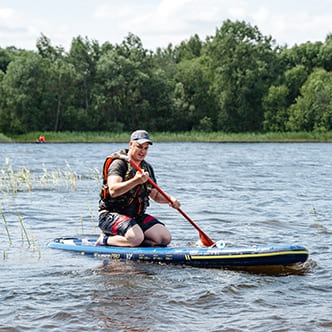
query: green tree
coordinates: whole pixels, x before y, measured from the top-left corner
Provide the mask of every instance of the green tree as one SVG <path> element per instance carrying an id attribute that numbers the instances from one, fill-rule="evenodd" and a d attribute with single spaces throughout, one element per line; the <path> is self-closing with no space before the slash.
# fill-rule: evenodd
<path id="1" fill-rule="evenodd" d="M 318 57 L 319 61 L 318 61 L 324 69 L 330 72 L 332 71 L 332 34 L 328 35 L 325 42 L 321 47 L 319 51 Z"/>
<path id="2" fill-rule="evenodd" d="M 175 99 L 176 111 L 175 116 L 177 124 L 176 129 L 180 131 L 206 128 L 208 122 L 212 123 L 216 123 L 215 101 L 210 89 L 211 82 L 210 82 L 207 69 L 204 64 L 203 57 L 187 60 L 182 60 L 177 66 L 177 71 L 175 77 L 176 82 L 177 82 L 175 90 Z M 210 130 L 214 129 L 212 125 Z"/>
<path id="3" fill-rule="evenodd" d="M 303 65 L 298 65 L 293 68 L 286 71 L 283 76 L 282 80 L 283 84 L 276 86 L 272 85 L 269 89 L 268 94 L 263 98 L 264 118 L 264 130 L 269 131 L 283 132 L 287 130 L 287 124 L 289 117 L 289 108 L 296 100 L 300 93 L 300 89 L 302 85 L 306 80 L 308 76 L 306 69 Z"/>
<path id="4" fill-rule="evenodd" d="M 73 108 L 73 103 L 76 91 L 75 88 L 78 77 L 74 67 L 63 59 L 58 59 L 52 63 L 50 68 L 51 72 L 50 83 L 49 81 L 51 92 L 53 93 L 56 102 L 53 107 L 56 109 L 55 114 L 54 126 L 53 131 L 66 130 L 82 130 L 88 121 L 80 112 Z"/>
<path id="5" fill-rule="evenodd" d="M 0 48 L 0 70 L 1 70 L 5 73 L 6 73 L 8 65 L 14 58 L 14 57 L 20 53 L 16 48 L 12 47 L 8 47 L 5 49 Z"/>
<path id="6" fill-rule="evenodd" d="M 195 59 L 200 57 L 202 52 L 203 47 L 203 43 L 202 42 L 197 34 L 193 35 L 188 41 L 184 41 L 180 43 L 180 44 L 175 50 L 177 61 L 178 62 L 185 60 L 190 60 Z"/>
<path id="7" fill-rule="evenodd" d="M 97 64 L 97 83 L 94 94 L 96 108 L 95 110 L 99 115 L 98 127 L 114 128 L 115 124 L 121 125 L 126 124 L 128 131 L 137 128 L 142 122 L 146 121 L 148 102 L 144 97 L 142 92 L 150 77 L 149 75 L 150 59 L 139 38 L 130 33 L 122 44 L 102 55 Z"/>
<path id="8" fill-rule="evenodd" d="M 265 131 L 284 132 L 286 129 L 286 124 L 288 120 L 288 110 L 287 99 L 289 92 L 288 88 L 284 84 L 279 86 L 272 86 L 269 88 L 269 92 L 267 96 L 263 100 L 263 106 L 265 110 L 264 117 L 264 121 L 263 123 Z"/>
<path id="9" fill-rule="evenodd" d="M 49 61 L 53 62 L 60 58 L 63 58 L 65 54 L 64 48 L 60 46 L 61 47 L 57 46 L 57 47 L 52 46 L 51 41 L 48 37 L 43 34 L 41 34 L 41 35 L 38 39 L 36 45 L 38 52 L 38 54 L 44 58 L 44 59 L 48 59 Z"/>
<path id="10" fill-rule="evenodd" d="M 174 130 L 174 115 L 173 92 L 174 91 L 173 82 L 169 80 L 167 76 L 163 70 L 159 68 L 152 68 L 149 72 L 149 78 L 142 87 L 142 97 L 145 101 L 146 105 L 146 111 L 144 117 L 140 123 L 140 127 L 147 128 L 152 131 L 169 131 Z"/>
<path id="11" fill-rule="evenodd" d="M 174 81 L 174 77 L 176 73 L 177 69 L 176 64 L 177 66 L 178 60 L 177 51 L 175 50 L 171 44 L 169 44 L 166 49 L 157 48 L 157 49 L 154 55 L 153 53 L 152 59 L 154 67 L 161 69 L 165 74 L 168 81 Z"/>
<path id="12" fill-rule="evenodd" d="M 5 75 L 3 71 L 0 68 L 0 132 L 5 130 L 2 129 L 5 128 L 6 124 L 10 122 L 9 121 L 6 117 L 8 114 L 8 112 L 5 112 L 5 105 L 3 85 L 3 80 Z"/>
<path id="13" fill-rule="evenodd" d="M 264 117 L 264 111 L 262 105 L 262 99 L 266 95 L 270 85 L 276 78 L 276 73 L 277 61 L 276 53 L 272 48 L 272 41 L 271 37 L 266 37 L 261 34 L 257 28 L 243 22 L 232 22 L 228 20 L 224 22 L 223 26 L 217 30 L 216 35 L 209 40 L 207 46 L 207 54 L 210 58 L 210 66 L 213 77 L 213 88 L 218 100 L 219 109 L 218 120 L 218 129 L 230 132 L 255 131 L 261 130 Z"/>
<path id="14" fill-rule="evenodd" d="M 79 80 L 79 75 L 74 66 L 74 65 L 68 62 L 68 57 L 63 48 L 64 47 L 52 46 L 50 39 L 42 34 L 37 43 L 38 54 L 44 59 L 44 62 L 49 62 L 49 76 L 44 78 L 49 85 L 50 90 L 49 93 L 54 101 L 52 108 L 54 111 L 54 118 L 52 122 L 54 131 L 84 129 L 85 123 L 88 123 L 87 117 L 81 114 L 79 104 L 76 109 L 74 104 L 75 98 L 78 93 L 77 84 Z"/>
<path id="15" fill-rule="evenodd" d="M 54 114 L 52 106 L 54 103 L 54 95 L 52 95 L 49 83 L 47 78 L 51 76 L 50 67 L 50 63 L 39 55 L 32 52 L 27 52 L 19 57 L 15 58 L 8 66 L 7 72 L 3 80 L 4 105 L 2 119 L 6 118 L 6 122 L 2 120 L 2 131 L 12 133 L 20 133 L 30 131 L 38 130 L 42 128 L 45 130 L 53 130 L 54 118 Z"/>
<path id="16" fill-rule="evenodd" d="M 301 96 L 297 98 L 296 103 L 290 107 L 290 115 L 288 124 L 288 128 L 293 131 L 311 131 L 315 130 L 324 131 L 332 130 L 332 74 L 321 68 L 316 68 L 308 78 L 301 89 Z"/>
<path id="17" fill-rule="evenodd" d="M 286 86 L 288 90 L 287 101 L 288 107 L 295 102 L 296 98 L 299 96 L 301 87 L 307 79 L 308 77 L 308 72 L 305 67 L 306 66 L 300 65 L 296 65 L 296 66 L 284 72 L 284 77 L 283 81 Z"/>
<path id="18" fill-rule="evenodd" d="M 294 46 L 290 48 L 283 48 L 279 55 L 280 60 L 284 66 L 284 70 L 290 69 L 298 65 L 303 65 L 309 74 L 313 71 L 314 68 L 322 66 L 321 47 L 322 49 L 323 43 L 321 42 L 317 42 L 313 43 L 311 42 L 307 42 L 302 44 Z"/>
<path id="19" fill-rule="evenodd" d="M 83 39 L 81 36 L 79 36 L 73 39 L 67 60 L 73 65 L 77 73 L 76 90 L 76 95 L 75 106 L 79 109 L 85 109 L 87 113 L 89 112 L 92 98 L 92 93 L 93 87 L 96 77 L 96 71 L 97 63 L 101 55 L 101 48 L 98 42 L 94 40 L 89 42 L 88 38 Z"/>

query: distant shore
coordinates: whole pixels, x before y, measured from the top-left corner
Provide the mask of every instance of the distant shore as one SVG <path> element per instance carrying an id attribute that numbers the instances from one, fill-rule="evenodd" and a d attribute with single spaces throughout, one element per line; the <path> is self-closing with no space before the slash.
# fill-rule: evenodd
<path id="1" fill-rule="evenodd" d="M 178 133 L 162 132 L 158 133 L 150 132 L 150 135 L 155 142 L 215 142 L 226 143 L 237 142 L 242 143 L 246 142 L 250 143 L 259 142 L 332 142 L 332 132 L 299 132 L 277 133 L 234 133 L 212 132 L 184 132 Z M 130 132 L 114 133 L 116 132 L 34 132 L 26 134 L 7 136 L 0 133 L 0 143 L 36 143 L 41 134 L 45 137 L 46 143 L 91 143 L 128 142 L 130 136 Z"/>

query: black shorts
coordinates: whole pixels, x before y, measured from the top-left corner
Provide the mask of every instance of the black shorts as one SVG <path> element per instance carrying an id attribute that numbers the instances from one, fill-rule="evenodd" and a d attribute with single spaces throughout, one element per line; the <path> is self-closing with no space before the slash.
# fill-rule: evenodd
<path id="1" fill-rule="evenodd" d="M 143 232 L 147 231 L 149 229 L 153 226 L 157 224 L 165 225 L 154 217 L 148 214 L 144 214 L 138 217 L 133 218 L 128 216 L 117 213 L 111 212 L 104 212 L 99 215 L 99 228 L 107 235 L 119 235 L 124 236 L 127 231 L 132 227 L 137 224 L 139 225 Z"/>

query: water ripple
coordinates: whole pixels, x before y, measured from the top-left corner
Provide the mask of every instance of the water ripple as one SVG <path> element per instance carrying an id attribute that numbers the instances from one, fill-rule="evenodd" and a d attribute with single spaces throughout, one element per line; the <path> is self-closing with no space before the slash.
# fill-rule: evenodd
<path id="1" fill-rule="evenodd" d="M 96 226 L 99 183 L 98 172 L 105 156 L 124 145 L 113 144 L 48 144 L 44 146 L 22 144 L 1 144 L 1 155 L 12 159 L 14 168 L 28 167 L 37 180 L 44 173 L 45 167 L 50 173 L 64 174 L 68 162 L 73 173 L 77 174 L 75 190 L 65 182 L 53 188 L 33 184 L 32 190 L 19 190 L 15 195 L 1 191 L 2 230 L 0 234 L 0 246 L 2 257 L 0 265 L 0 331 L 89 331 L 93 330 L 122 331 L 252 331 L 331 331 L 331 276 L 330 269 L 332 220 L 329 191 L 332 185 L 332 144 L 233 144 L 201 143 L 159 143 L 153 145 L 148 158 L 155 167 L 159 186 L 181 200 L 183 209 L 212 239 L 225 241 L 228 246 L 263 244 L 297 243 L 306 246 L 310 252 L 310 258 L 306 263 L 280 273 L 258 273 L 254 271 L 240 271 L 116 262 L 53 250 L 47 247 L 47 241 L 62 235 L 97 234 L 98 230 Z M 165 222 L 172 233 L 174 246 L 197 242 L 198 232 L 175 210 L 152 203 L 149 211 Z M 10 242 L 6 231 L 4 217 L 11 238 Z"/>

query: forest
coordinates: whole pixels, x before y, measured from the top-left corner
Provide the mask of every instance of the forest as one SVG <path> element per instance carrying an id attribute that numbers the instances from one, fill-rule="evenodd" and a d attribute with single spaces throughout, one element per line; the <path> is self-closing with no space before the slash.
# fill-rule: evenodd
<path id="1" fill-rule="evenodd" d="M 61 46 L 54 46 L 48 37 L 42 34 L 36 42 L 36 51 L 18 49 L 14 46 L 0 49 L 0 134 L 22 134 L 34 131 L 110 131 L 115 132 L 130 131 L 140 128 L 155 132 L 220 131 L 228 133 L 255 132 L 324 132 L 332 130 L 332 33 L 328 33 L 324 42 L 308 42 L 290 47 L 286 45 L 278 45 L 272 36 L 264 36 L 257 27 L 242 21 L 225 20 L 212 36 L 207 36 L 204 41 L 195 35 L 175 46 L 170 44 L 165 48 L 159 48 L 153 51 L 144 48 L 139 37 L 130 32 L 120 44 L 103 43 L 80 36 L 74 37 L 68 52 Z"/>

